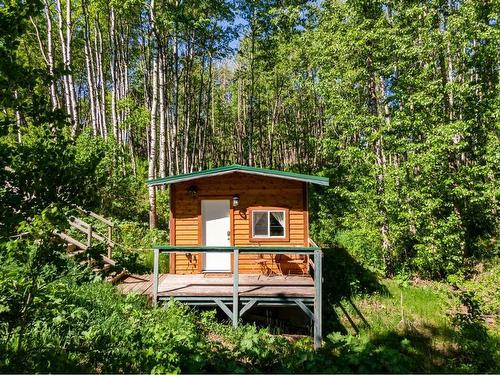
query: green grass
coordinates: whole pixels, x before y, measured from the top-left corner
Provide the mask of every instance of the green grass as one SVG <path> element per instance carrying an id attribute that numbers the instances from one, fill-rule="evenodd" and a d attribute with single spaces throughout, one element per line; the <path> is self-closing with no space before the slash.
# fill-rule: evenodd
<path id="1" fill-rule="evenodd" d="M 477 295 L 481 302 L 482 312 L 492 318 L 496 318 L 497 329 L 499 329 L 498 324 L 498 319 L 500 315 L 500 259 L 495 259 L 489 263 L 483 264 L 485 263 L 478 264 L 472 277 L 462 283 L 463 287 L 474 292 Z"/>
<path id="2" fill-rule="evenodd" d="M 456 324 L 454 316 L 464 309 L 454 291 L 444 283 L 419 281 L 416 285 L 400 285 L 396 280 L 384 280 L 382 284 L 385 290 L 375 294 L 343 299 L 340 303 L 344 310 L 338 305 L 335 308 L 342 326 L 346 328 L 348 334 L 362 347 L 369 345 L 373 351 L 380 353 L 396 351 L 403 354 L 408 362 L 405 368 L 414 371 L 473 371 L 498 371 L 498 360 L 500 359 L 498 351 L 499 335 L 495 326 L 487 328 L 480 318 L 464 325 Z"/>

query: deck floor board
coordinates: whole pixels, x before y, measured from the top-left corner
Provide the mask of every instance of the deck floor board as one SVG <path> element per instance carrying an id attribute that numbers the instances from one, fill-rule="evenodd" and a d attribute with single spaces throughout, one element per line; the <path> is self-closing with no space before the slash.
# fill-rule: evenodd
<path id="1" fill-rule="evenodd" d="M 233 292 L 233 281 L 232 276 L 210 275 L 202 274 L 188 275 L 160 274 L 158 297 L 227 297 L 232 296 Z M 311 277 L 294 276 L 292 275 L 287 277 L 279 276 L 240 275 L 239 280 L 239 293 L 240 297 L 286 297 L 296 298 L 303 297 L 309 298 L 314 297 L 314 283 Z M 137 293 L 147 295 L 152 298 L 152 274 L 146 275 L 129 275 L 123 279 L 117 287 L 124 293 Z"/>

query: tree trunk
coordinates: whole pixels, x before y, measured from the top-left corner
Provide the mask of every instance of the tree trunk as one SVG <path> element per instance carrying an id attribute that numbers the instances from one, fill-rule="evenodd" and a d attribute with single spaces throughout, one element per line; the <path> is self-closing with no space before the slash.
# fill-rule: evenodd
<path id="1" fill-rule="evenodd" d="M 56 87 L 54 77 L 54 58 L 52 34 L 52 19 L 48 2 L 49 1 L 45 0 L 45 4 L 44 11 L 47 24 L 47 59 L 48 71 L 51 78 L 50 89 L 50 94 L 52 109 L 56 109 L 59 108 L 59 103 L 58 103 Z"/>
<path id="2" fill-rule="evenodd" d="M 157 119 L 157 108 L 158 86 L 158 66 L 159 60 L 158 55 L 153 53 L 153 66 L 152 95 L 152 99 L 150 123 L 150 149 L 148 161 L 148 179 L 155 179 L 157 147 L 156 133 L 157 133 L 156 123 Z M 150 228 L 157 228 L 156 196 L 156 190 L 154 186 L 150 186 L 148 189 L 149 201 L 149 222 Z M 152 26 L 153 30 L 155 29 L 154 14 L 154 0 L 152 0 L 150 7 L 151 7 L 150 12 Z"/>
<path id="3" fill-rule="evenodd" d="M 110 58 L 110 72 L 112 89 L 111 90 L 111 110 L 112 130 L 115 140 L 118 140 L 118 130 L 117 109 L 116 105 L 117 99 L 117 92 L 116 61 L 115 34 L 116 33 L 115 26 L 115 16 L 113 7 L 111 7 L 109 14 L 109 36 Z"/>
<path id="4" fill-rule="evenodd" d="M 97 114 L 98 110 L 96 104 L 96 91 L 94 81 L 94 73 L 92 57 L 92 52 L 90 42 L 90 31 L 87 7 L 85 0 L 82 0 L 82 10 L 84 18 L 84 49 L 85 63 L 87 74 L 88 91 L 89 95 L 91 118 L 93 133 L 95 137 L 99 133 L 98 128 L 98 123 Z"/>
<path id="5" fill-rule="evenodd" d="M 377 204 L 380 217 L 379 229 L 382 241 L 382 251 L 386 272 L 392 273 L 393 261 L 391 253 L 391 243 L 389 237 L 389 227 L 386 209 L 384 201 L 385 191 L 386 160 L 381 126 L 375 128 L 374 132 L 378 134 L 374 142 L 374 147 L 376 171 L 376 182 Z M 378 80 L 382 80 L 382 78 L 377 76 L 374 72 L 370 72 L 370 78 L 368 83 L 369 93 L 369 109 L 372 116 L 378 117 L 380 122 L 383 123 L 385 117 L 382 109 L 384 100 L 379 99 L 379 93 L 382 98 L 384 90 L 383 83 L 378 84 Z M 367 64 L 369 71 L 372 67 L 372 65 L 370 57 Z"/>
<path id="6" fill-rule="evenodd" d="M 160 125 L 159 134 L 159 176 L 163 178 L 166 176 L 166 136 L 165 105 L 165 62 L 164 49 L 160 47 L 158 52 L 159 56 L 158 60 L 159 68 L 158 66 L 159 82 L 159 127 Z M 160 41 L 157 42 L 160 44 Z"/>
<path id="7" fill-rule="evenodd" d="M 61 5 L 60 0 L 56 0 L 56 11 L 58 19 L 58 30 L 60 45 L 62 56 L 63 64 L 65 71 L 63 76 L 64 98 L 65 107 L 67 115 L 72 119 L 72 111 L 70 91 L 67 62 L 67 57 L 66 44 L 63 31 L 63 21 Z M 75 126 L 72 124 L 72 128 Z"/>
<path id="8" fill-rule="evenodd" d="M 66 22 L 65 26 L 66 32 L 66 61 L 68 72 L 68 82 L 70 93 L 70 101 L 72 121 L 73 125 L 72 130 L 72 135 L 75 136 L 79 126 L 78 113 L 77 100 L 76 102 L 75 90 L 72 71 L 72 54 L 71 49 L 72 41 L 71 18 L 71 0 L 66 0 Z"/>
<path id="9" fill-rule="evenodd" d="M 108 135 L 107 125 L 106 110 L 106 94 L 105 77 L 103 71 L 103 42 L 101 30 L 98 17 L 97 15 L 94 23 L 96 34 L 96 40 L 97 46 L 95 49 L 96 58 L 96 62 L 98 77 L 98 84 L 100 91 L 100 97 L 99 101 L 100 105 L 99 112 L 100 110 L 100 119 L 101 131 L 104 138 L 107 139 Z"/>

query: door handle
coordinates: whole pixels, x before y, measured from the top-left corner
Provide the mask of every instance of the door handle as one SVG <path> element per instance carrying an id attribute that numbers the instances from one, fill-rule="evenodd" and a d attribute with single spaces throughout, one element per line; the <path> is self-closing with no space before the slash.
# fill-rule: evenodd
<path id="1" fill-rule="evenodd" d="M 227 231 L 227 238 L 230 239 L 230 231 Z"/>

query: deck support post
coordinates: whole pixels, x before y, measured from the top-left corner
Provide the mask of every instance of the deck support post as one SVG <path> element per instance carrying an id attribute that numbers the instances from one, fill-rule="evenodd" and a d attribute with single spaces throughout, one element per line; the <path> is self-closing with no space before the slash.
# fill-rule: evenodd
<path id="1" fill-rule="evenodd" d="M 237 328 L 238 324 L 239 314 L 239 300 L 238 296 L 239 288 L 239 250 L 234 248 L 233 259 L 233 312 L 232 316 L 233 324 L 233 328 Z"/>
<path id="2" fill-rule="evenodd" d="M 158 285 L 159 279 L 158 281 L 159 275 L 159 249 L 155 247 L 154 251 L 154 255 L 153 274 L 153 306 L 157 306 L 158 294 Z"/>
<path id="3" fill-rule="evenodd" d="M 315 289 L 314 308 L 314 348 L 318 350 L 321 346 L 322 336 L 322 255 L 323 255 L 321 250 L 314 250 L 314 285 Z"/>

